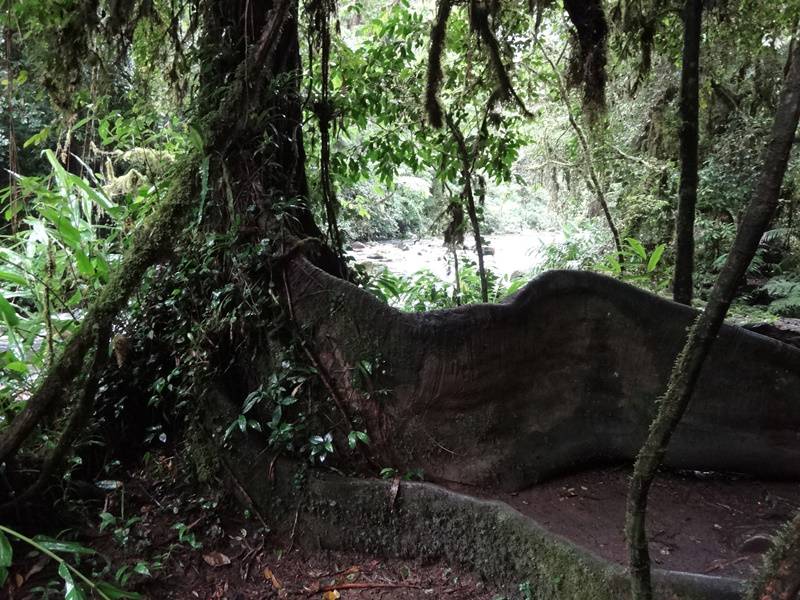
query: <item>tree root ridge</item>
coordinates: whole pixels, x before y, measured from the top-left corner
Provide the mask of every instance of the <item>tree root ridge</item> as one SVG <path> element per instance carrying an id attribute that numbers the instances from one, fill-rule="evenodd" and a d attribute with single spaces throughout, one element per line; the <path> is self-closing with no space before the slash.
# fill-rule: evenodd
<path id="1" fill-rule="evenodd" d="M 632 462 L 647 434 L 660 395 L 666 387 L 673 363 L 698 312 L 612 279 L 587 272 L 553 271 L 540 276 L 504 303 L 411 314 L 392 309 L 367 292 L 328 275 L 297 256 L 287 266 L 288 285 L 292 287 L 295 318 L 316 346 L 316 354 L 350 404 L 346 410 L 364 415 L 378 460 L 398 468 L 423 468 L 427 478 L 518 490 L 564 471 L 599 463 Z M 698 379 L 697 399 L 678 428 L 664 462 L 674 468 L 741 472 L 800 480 L 800 451 L 795 440 L 800 423 L 800 350 L 735 326 L 721 328 L 708 364 Z M 361 360 L 384 360 L 387 375 L 371 383 L 374 388 L 390 390 L 390 396 L 378 403 L 372 394 L 353 389 L 350 375 Z"/>

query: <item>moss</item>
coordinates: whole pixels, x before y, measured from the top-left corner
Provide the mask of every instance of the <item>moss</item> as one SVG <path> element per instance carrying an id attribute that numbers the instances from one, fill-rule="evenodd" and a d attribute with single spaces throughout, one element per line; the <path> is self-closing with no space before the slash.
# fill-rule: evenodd
<path id="1" fill-rule="evenodd" d="M 783 526 L 780 531 L 775 537 L 773 546 L 764 558 L 764 563 L 758 577 L 754 578 L 749 584 L 745 600 L 758 600 L 762 598 L 761 594 L 770 580 L 778 575 L 780 567 L 787 557 L 792 556 L 792 552 L 796 552 L 797 548 L 792 547 L 799 545 L 798 540 L 800 529 L 800 510 L 794 518 Z"/>
<path id="2" fill-rule="evenodd" d="M 186 430 L 185 439 L 187 453 L 193 467 L 195 476 L 198 482 L 205 483 L 211 481 L 220 471 L 221 467 L 218 455 L 218 450 L 199 424 L 193 421 Z"/>

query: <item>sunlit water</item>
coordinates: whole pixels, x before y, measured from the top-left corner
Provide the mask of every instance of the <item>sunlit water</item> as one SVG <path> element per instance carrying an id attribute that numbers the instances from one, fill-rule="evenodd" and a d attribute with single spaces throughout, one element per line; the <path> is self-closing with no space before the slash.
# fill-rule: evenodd
<path id="1" fill-rule="evenodd" d="M 399 274 L 408 275 L 425 269 L 429 270 L 441 278 L 447 278 L 451 274 L 452 253 L 445 247 L 440 239 L 423 238 L 415 240 L 393 240 L 359 243 L 354 243 L 352 249 L 347 252 L 359 263 L 365 263 L 371 268 L 387 267 L 391 271 Z M 500 276 L 510 276 L 514 274 L 526 274 L 542 263 L 544 256 L 544 250 L 548 245 L 560 240 L 562 234 L 545 231 L 529 231 L 521 233 L 491 235 L 486 237 L 491 254 L 485 256 L 486 267 Z M 477 262 L 477 255 L 472 244 L 467 241 L 467 247 L 459 251 L 459 257 Z"/>

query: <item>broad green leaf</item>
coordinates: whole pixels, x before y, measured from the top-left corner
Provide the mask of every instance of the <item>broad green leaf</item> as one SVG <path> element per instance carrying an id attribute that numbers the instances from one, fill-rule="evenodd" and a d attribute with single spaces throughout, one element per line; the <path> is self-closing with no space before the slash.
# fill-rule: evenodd
<path id="1" fill-rule="evenodd" d="M 646 250 L 640 242 L 634 238 L 626 238 L 625 240 L 634 252 L 644 261 L 647 257 Z"/>
<path id="2" fill-rule="evenodd" d="M 188 133 L 189 140 L 192 145 L 197 152 L 202 152 L 204 147 L 204 143 L 202 137 L 198 131 L 194 128 L 190 126 Z"/>
<path id="3" fill-rule="evenodd" d="M 67 563 L 61 563 L 57 572 L 64 582 L 65 586 L 64 595 L 64 600 L 87 600 L 87 596 L 79 585 L 74 580 L 72 574 L 66 564 Z"/>
<path id="4" fill-rule="evenodd" d="M 32 145 L 37 145 L 41 143 L 49 137 L 50 133 L 50 127 L 45 127 L 40 131 L 29 138 L 23 143 L 23 148 L 27 148 Z"/>
<path id="5" fill-rule="evenodd" d="M 83 179 L 75 175 L 69 174 L 67 179 L 77 187 L 84 191 L 89 199 L 95 204 L 108 214 L 114 218 L 120 218 L 124 212 L 122 208 L 116 205 L 102 192 L 94 188 Z"/>
<path id="6" fill-rule="evenodd" d="M 206 199 L 208 194 L 209 168 L 210 156 L 205 156 L 201 164 L 200 174 L 201 178 L 200 204 L 198 213 L 197 224 L 199 225 L 202 221 Z"/>
<path id="7" fill-rule="evenodd" d="M 10 371 L 22 374 L 27 374 L 28 370 L 28 365 L 20 361 L 13 361 L 5 365 L 5 368 Z"/>
<path id="8" fill-rule="evenodd" d="M 79 273 L 87 277 L 91 277 L 95 274 L 95 270 L 90 259 L 82 249 L 76 249 L 75 253 L 75 257 Z"/>
<path id="9" fill-rule="evenodd" d="M 53 539 L 46 536 L 37 536 L 33 539 L 43 547 L 51 552 L 62 553 L 66 553 L 80 555 L 91 555 L 97 553 L 92 549 L 81 545 L 77 543 Z"/>
<path id="10" fill-rule="evenodd" d="M 43 153 L 50 164 L 54 174 L 61 187 L 68 189 L 68 173 L 64 167 L 61 164 L 51 149 L 47 149 L 43 151 Z"/>
<path id="11" fill-rule="evenodd" d="M 0 587 L 2 587 L 5 583 L 7 579 L 8 575 L 8 569 L 5 567 L 0 567 Z"/>
<path id="12" fill-rule="evenodd" d="M 12 565 L 13 551 L 11 545 L 7 537 L 4 532 L 0 531 L 0 567 L 8 567 Z"/>
<path id="13" fill-rule="evenodd" d="M 0 280 L 6 281 L 12 283 L 24 286 L 27 285 L 27 280 L 20 274 L 5 270 L 0 270 Z"/>
<path id="14" fill-rule="evenodd" d="M 10 326 L 15 327 L 19 324 L 20 319 L 11 303 L 2 295 L 0 295 L 0 312 L 5 320 Z"/>
<path id="15" fill-rule="evenodd" d="M 145 598 L 141 594 L 127 591 L 106 582 L 97 582 L 96 585 L 99 591 L 106 595 L 112 600 L 139 600 Z"/>
<path id="16" fill-rule="evenodd" d="M 71 224 L 66 216 L 59 214 L 55 209 L 48 207 L 42 207 L 38 210 L 43 216 L 55 226 L 60 235 L 59 239 L 72 249 L 80 248 L 81 242 L 81 233 Z"/>
<path id="17" fill-rule="evenodd" d="M 647 271 L 650 272 L 654 271 L 658 264 L 665 250 L 665 244 L 659 244 L 654 250 L 650 257 L 647 267 Z"/>

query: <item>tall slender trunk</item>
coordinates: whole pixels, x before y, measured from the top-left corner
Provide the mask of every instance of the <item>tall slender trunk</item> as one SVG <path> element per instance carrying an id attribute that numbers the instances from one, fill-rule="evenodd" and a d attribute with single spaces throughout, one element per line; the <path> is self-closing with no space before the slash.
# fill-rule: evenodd
<path id="1" fill-rule="evenodd" d="M 570 103 L 567 86 L 560 71 L 545 49 L 541 41 L 537 43 L 545 59 L 550 66 L 555 76 L 561 97 L 566 109 L 569 122 L 577 137 L 584 156 L 584 169 L 588 185 L 600 205 L 613 239 L 620 268 L 624 270 L 624 256 L 620 234 L 612 215 L 595 167 L 591 146 L 586 135 L 574 116 Z"/>
<path id="2" fill-rule="evenodd" d="M 488 283 L 484 263 L 484 258 L 483 245 L 480 230 L 480 224 L 474 197 L 470 172 L 465 173 L 464 194 L 467 204 L 468 213 L 473 231 L 476 251 L 478 260 L 479 275 L 481 287 L 481 298 L 484 303 L 488 303 Z"/>
<path id="3" fill-rule="evenodd" d="M 481 298 L 484 303 L 488 303 L 488 283 L 485 271 L 483 247 L 480 231 L 480 223 L 475 202 L 472 181 L 474 165 L 474 157 L 480 149 L 476 147 L 471 156 L 462 132 L 450 113 L 445 113 L 445 119 L 448 126 L 457 143 L 459 159 L 461 164 L 461 173 L 463 181 L 462 198 L 466 203 L 468 214 L 473 232 L 478 262 L 479 276 L 481 287 Z"/>
<path id="4" fill-rule="evenodd" d="M 693 295 L 694 244 L 694 226 L 698 183 L 699 81 L 699 67 L 702 24 L 702 0 L 686 0 L 684 11 L 684 39 L 681 82 L 680 105 L 681 126 L 679 135 L 680 139 L 681 174 L 679 190 L 679 200 L 676 221 L 676 257 L 673 287 L 673 298 L 677 302 L 691 306 Z"/>
<path id="5" fill-rule="evenodd" d="M 639 452 L 630 486 L 627 505 L 626 530 L 630 560 L 631 582 L 634 600 L 651 600 L 653 596 L 650 574 L 650 563 L 645 526 L 648 493 L 657 469 L 661 464 L 671 437 L 687 408 L 709 352 L 722 324 L 739 285 L 777 208 L 781 188 L 800 116 L 800 51 L 795 43 L 792 50 L 791 65 L 782 89 L 771 134 L 763 156 L 763 170 L 759 183 L 740 223 L 732 248 L 711 292 L 709 302 L 692 327 L 686 343 L 673 368 L 668 386 L 646 440 Z"/>

